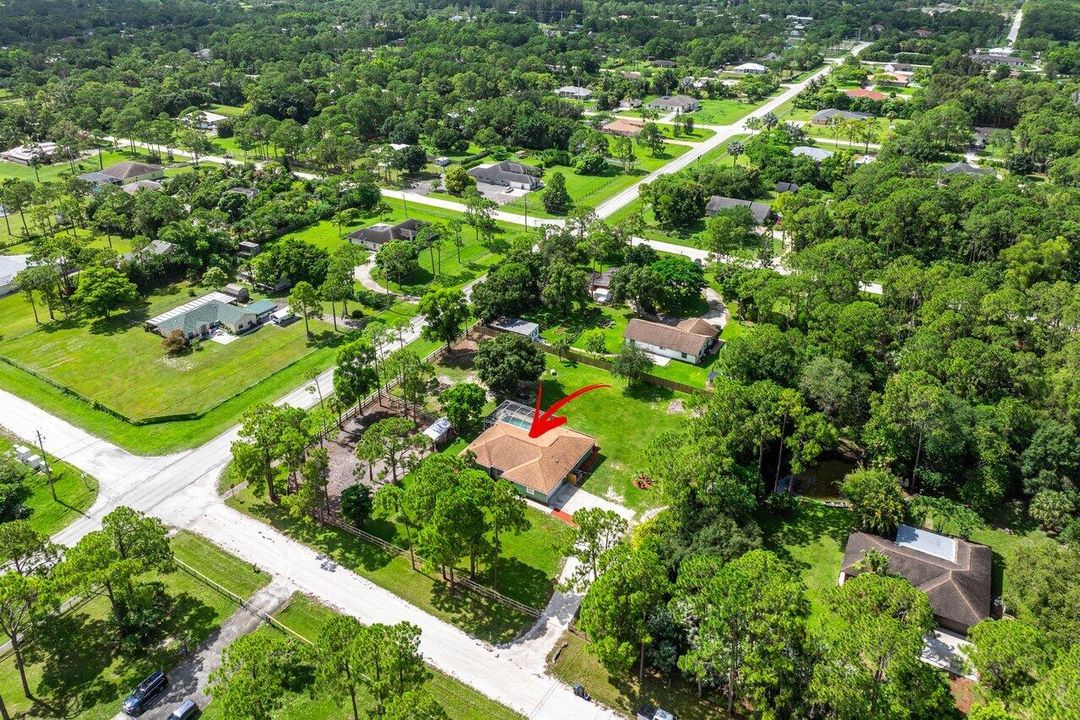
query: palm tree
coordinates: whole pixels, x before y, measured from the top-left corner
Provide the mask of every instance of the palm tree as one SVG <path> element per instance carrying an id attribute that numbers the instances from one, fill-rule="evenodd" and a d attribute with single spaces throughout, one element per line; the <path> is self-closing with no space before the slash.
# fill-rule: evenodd
<path id="1" fill-rule="evenodd" d="M 751 136 L 753 137 L 755 131 L 761 129 L 762 125 L 762 121 L 761 118 L 755 116 L 755 117 L 748 118 L 744 124 L 745 128 L 751 131 Z"/>
<path id="2" fill-rule="evenodd" d="M 745 151 L 745 147 L 741 141 L 735 140 L 729 143 L 725 149 L 725 152 L 733 158 L 733 168 L 736 166 L 739 156 L 743 155 Z"/>
<path id="3" fill-rule="evenodd" d="M 762 125 L 765 129 L 770 130 L 777 125 L 779 121 L 776 115 L 771 110 L 762 116 L 761 121 Z"/>

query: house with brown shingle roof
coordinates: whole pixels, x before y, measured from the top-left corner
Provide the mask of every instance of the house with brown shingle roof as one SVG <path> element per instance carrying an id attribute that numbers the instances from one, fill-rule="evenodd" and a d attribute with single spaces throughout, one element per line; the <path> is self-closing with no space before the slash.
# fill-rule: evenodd
<path id="1" fill-rule="evenodd" d="M 649 353 L 698 365 L 710 349 L 714 346 L 718 333 L 715 327 L 700 318 L 685 319 L 676 325 L 670 325 L 634 318 L 629 321 L 624 334 L 624 342 L 629 345 L 634 345 Z"/>
<path id="2" fill-rule="evenodd" d="M 992 550 L 987 546 L 905 525 L 900 525 L 895 540 L 856 531 L 849 536 L 845 549 L 840 582 L 863 571 L 861 563 L 867 551 L 877 550 L 889 559 L 888 571 L 905 578 L 914 586 L 927 594 L 938 625 L 950 631 L 966 634 L 969 628 L 990 615 L 992 596 Z"/>
<path id="3" fill-rule="evenodd" d="M 567 481 L 573 482 L 580 478 L 582 468 L 597 450 L 594 438 L 561 425 L 549 430 L 537 438 L 530 437 L 528 428 L 497 420 L 466 447 L 462 454 L 472 454 L 476 465 L 484 469 L 494 478 L 504 478 L 530 499 L 547 505 Z"/>

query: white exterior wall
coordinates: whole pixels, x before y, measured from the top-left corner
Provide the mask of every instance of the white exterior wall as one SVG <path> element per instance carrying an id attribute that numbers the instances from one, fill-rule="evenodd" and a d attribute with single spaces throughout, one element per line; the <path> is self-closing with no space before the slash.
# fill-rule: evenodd
<path id="1" fill-rule="evenodd" d="M 638 341 L 627 339 L 626 343 L 634 345 L 647 352 L 696 365 L 698 362 L 698 356 L 689 354 L 684 355 L 680 352 Z"/>

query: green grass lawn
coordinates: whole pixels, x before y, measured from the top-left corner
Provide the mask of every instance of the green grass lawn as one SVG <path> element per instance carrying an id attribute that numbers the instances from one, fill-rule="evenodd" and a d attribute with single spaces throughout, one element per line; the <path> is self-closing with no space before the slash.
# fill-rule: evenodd
<path id="1" fill-rule="evenodd" d="M 239 146 L 236 136 L 221 138 L 210 132 L 209 137 L 214 148 L 210 154 L 217 155 L 223 155 L 227 154 L 235 158 L 250 159 L 263 159 L 275 157 L 278 153 L 276 146 L 271 143 L 266 146 L 259 146 L 246 151 Z"/>
<path id="2" fill-rule="evenodd" d="M 459 627 L 475 637 L 493 643 L 509 642 L 532 623 L 533 619 L 497 602 L 491 601 L 464 590 L 451 591 L 448 584 L 435 576 L 411 570 L 409 555 L 392 555 L 375 545 L 334 527 L 322 526 L 289 516 L 287 510 L 253 494 L 249 488 L 240 491 L 227 501 L 229 505 L 264 522 L 325 554 L 335 561 L 425 611 Z"/>
<path id="3" fill-rule="evenodd" d="M 37 167 L 37 174 L 33 167 L 0 160 L 0 180 L 15 178 L 32 181 L 48 182 L 55 181 L 66 175 L 76 175 L 96 171 L 125 160 L 148 160 L 144 150 L 133 154 L 129 149 L 121 146 L 115 149 L 105 148 L 101 150 L 100 159 L 96 151 L 89 156 L 74 161 L 74 171 L 71 163 L 65 161 Z"/>
<path id="4" fill-rule="evenodd" d="M 688 683 L 647 672 L 643 683 L 639 685 L 636 670 L 621 676 L 612 676 L 600 663 L 596 656 L 588 650 L 588 641 L 567 631 L 556 646 L 557 660 L 553 651 L 548 661 L 550 672 L 569 686 L 580 682 L 594 699 L 630 717 L 641 704 L 646 702 L 669 711 L 681 720 L 703 720 L 722 717 L 724 708 L 711 698 L 698 698 L 696 689 Z"/>
<path id="5" fill-rule="evenodd" d="M 569 427 L 595 437 L 599 448 L 599 459 L 582 487 L 594 494 L 612 499 L 636 510 L 658 506 L 660 499 L 657 490 L 641 490 L 633 485 L 633 478 L 644 469 L 644 451 L 651 441 L 664 431 L 679 429 L 685 419 L 684 413 L 668 413 L 669 402 L 678 399 L 687 399 L 685 395 L 651 385 L 644 385 L 631 390 L 605 370 L 581 364 L 573 365 L 552 355 L 547 355 L 547 367 L 556 371 L 556 377 L 546 373 L 543 382 L 543 404 L 547 407 L 571 392 L 583 386 L 598 383 L 611 385 L 610 389 L 596 391 L 564 407 L 558 414 L 565 416 Z"/>
<path id="6" fill-rule="evenodd" d="M 212 104 L 208 107 L 209 111 L 230 117 L 236 117 L 241 115 L 248 110 L 246 109 L 248 108 L 234 105 L 220 104 Z"/>
<path id="7" fill-rule="evenodd" d="M 16 214 L 10 218 L 11 224 L 11 234 L 8 233 L 6 224 L 0 222 L 0 246 L 3 246 L 2 254 L 29 254 L 33 252 L 32 243 L 26 240 L 23 231 L 23 224 L 20 216 Z M 108 248 L 120 255 L 132 251 L 132 239 L 118 236 L 107 236 L 85 228 L 78 228 L 79 243 L 84 247 L 97 248 Z"/>
<path id="8" fill-rule="evenodd" d="M 696 123 L 703 125 L 730 125 L 742 118 L 767 101 L 767 99 L 758 102 L 752 103 L 734 99 L 704 99 L 700 101 L 700 109 L 691 114 Z"/>
<path id="9" fill-rule="evenodd" d="M 37 532 L 47 536 L 51 536 L 68 525 L 92 505 L 97 495 L 98 485 L 97 480 L 87 475 L 49 454 L 48 458 L 57 500 L 53 500 L 48 480 L 44 471 L 28 474 L 24 481 L 29 492 L 23 504 L 29 512 L 28 521 Z M 0 427 L 0 454 L 7 454 L 16 444 L 32 447 L 32 443 L 8 435 Z"/>
<path id="10" fill-rule="evenodd" d="M 811 623 L 821 622 L 825 615 L 824 596 L 828 588 L 835 587 L 842 564 L 844 547 L 852 525 L 852 518 L 849 510 L 842 508 L 831 508 L 818 501 L 801 498 L 793 518 L 784 519 L 763 511 L 759 519 L 764 535 L 765 547 L 790 563 L 807 587 L 807 596 L 811 606 Z"/>
<path id="11" fill-rule="evenodd" d="M 175 556 L 191 568 L 207 577 L 241 598 L 249 598 L 271 581 L 271 575 L 256 568 L 198 535 L 182 529 L 170 541 Z"/>
<path id="12" fill-rule="evenodd" d="M 555 172 L 561 172 L 565 178 L 567 191 L 576 206 L 595 207 L 610 197 L 638 182 L 647 175 L 688 151 L 688 147 L 683 145 L 667 144 L 663 152 L 656 157 L 647 149 L 636 143 L 635 151 L 638 157 L 633 173 L 626 173 L 613 164 L 605 175 L 579 175 L 570 167 L 556 165 L 545 169 L 543 179 L 547 185 Z M 562 217 L 545 211 L 541 200 L 543 190 L 528 193 L 528 201 L 520 197 L 505 205 L 500 209 L 511 212 L 524 213 L 528 202 L 528 214 L 535 217 Z"/>
<path id="13" fill-rule="evenodd" d="M 482 695 L 463 683 L 431 667 L 432 675 L 423 688 L 439 702 L 451 720 L 522 720 L 522 716 Z M 338 613 L 308 596 L 297 593 L 292 596 L 286 606 L 274 616 L 283 626 L 312 642 L 316 640 L 322 627 Z M 346 720 L 352 712 L 332 701 L 306 692 L 292 692 L 283 697 L 283 705 L 273 716 L 275 720 Z M 212 702 L 205 710 L 203 717 L 212 720 L 221 717 L 218 710 Z M 362 709 L 371 705 L 366 696 L 360 695 L 357 700 Z M 274 632 L 273 628 L 263 627 L 256 632 Z"/>
<path id="14" fill-rule="evenodd" d="M 677 135 L 674 134 L 674 124 L 658 123 L 658 127 L 663 135 L 667 138 L 687 142 L 701 142 L 715 135 L 715 131 L 706 128 L 696 127 L 689 135 L 682 131 Z"/>
<path id="15" fill-rule="evenodd" d="M 316 341 L 308 340 L 302 321 L 283 328 L 269 323 L 227 345 L 204 341 L 186 355 L 168 357 L 161 348 L 161 337 L 142 328 L 142 321 L 193 299 L 184 285 L 175 285 L 153 293 L 144 307 L 103 320 L 62 319 L 18 337 L 5 336 L 0 343 L 1 355 L 135 421 L 162 415 L 204 412 L 319 349 L 318 343 L 333 343 L 337 338 L 328 325 L 313 322 Z"/>
<path id="16" fill-rule="evenodd" d="M 134 425 L 104 411 L 42 380 L 7 363 L 0 362 L 0 388 L 19 395 L 45 410 L 137 454 L 162 454 L 192 447 L 206 442 L 236 423 L 246 408 L 260 401 L 274 401 L 306 382 L 312 372 L 324 370 L 332 364 L 336 351 L 334 345 L 324 345 L 298 358 L 291 364 L 261 379 L 256 378 L 250 386 L 230 397 L 197 419 L 142 425 Z M 0 300 L 0 319 L 8 331 L 2 338 L 20 335 L 34 329 L 33 320 L 27 307 L 15 313 L 13 304 L 23 303 L 21 296 L 13 295 Z M 376 314 L 381 318 L 407 320 L 415 314 L 415 305 L 401 304 Z M 4 352 L 6 340 L 0 339 L 0 355 Z"/>
<path id="17" fill-rule="evenodd" d="M 239 607 L 224 595 L 185 572 L 177 570 L 173 573 L 152 578 L 163 583 L 169 604 L 163 626 L 147 647 L 131 650 L 121 649 L 108 624 L 109 604 L 105 595 L 98 595 L 82 606 L 42 625 L 32 636 L 32 645 L 27 654 L 29 681 L 36 700 L 28 700 L 23 696 L 12 656 L 0 661 L 0 692 L 13 718 L 54 718 L 68 720 L 107 720 L 119 713 L 121 700 L 148 674 L 155 669 L 170 669 L 180 660 L 182 642 L 200 643 Z M 267 578 L 254 575 L 236 558 L 222 575 L 221 550 L 200 538 L 181 535 L 174 546 L 177 556 L 218 582 L 233 583 L 238 589 L 256 587 Z"/>

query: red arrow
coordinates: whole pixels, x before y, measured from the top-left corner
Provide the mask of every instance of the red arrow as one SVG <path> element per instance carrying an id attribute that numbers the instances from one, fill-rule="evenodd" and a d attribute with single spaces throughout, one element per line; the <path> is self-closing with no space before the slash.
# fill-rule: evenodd
<path id="1" fill-rule="evenodd" d="M 567 419 L 561 416 L 554 416 L 555 412 L 574 399 L 588 392 L 603 388 L 611 388 L 605 384 L 593 384 L 581 388 L 555 402 L 549 409 L 542 413 L 540 410 L 542 394 L 542 380 L 538 386 L 536 403 L 529 433 L 530 438 L 538 438 L 548 431 L 565 423 Z"/>

